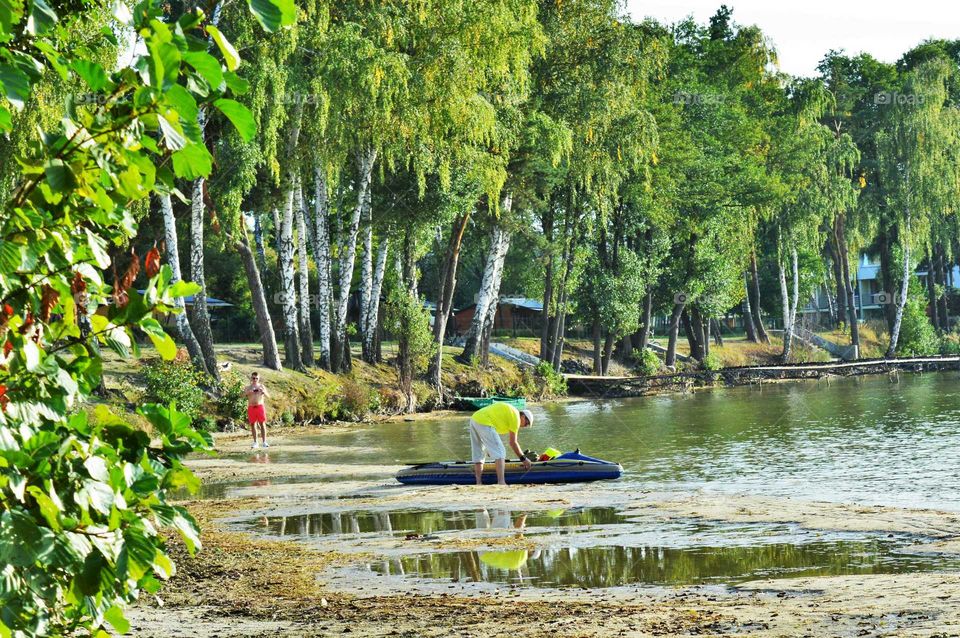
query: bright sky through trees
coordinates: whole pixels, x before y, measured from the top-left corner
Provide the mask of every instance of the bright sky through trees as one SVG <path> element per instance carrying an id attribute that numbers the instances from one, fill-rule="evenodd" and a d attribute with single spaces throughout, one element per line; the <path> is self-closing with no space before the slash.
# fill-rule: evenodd
<path id="1" fill-rule="evenodd" d="M 735 21 L 744 25 L 757 24 L 772 41 L 778 52 L 781 69 L 789 74 L 808 76 L 815 74 L 817 64 L 830 49 L 843 49 L 850 55 L 864 51 L 885 62 L 895 62 L 904 52 L 928 37 L 951 39 L 960 34 L 960 4 L 954 0 L 917 0 L 907 3 L 890 0 L 853 0 L 846 2 L 831 0 L 806 0 L 802 2 L 789 2 L 765 0 L 727 0 L 726 4 L 732 8 Z M 672 23 L 691 15 L 701 23 L 713 15 L 723 0 L 627 0 L 627 10 L 637 21 L 647 16 Z"/>

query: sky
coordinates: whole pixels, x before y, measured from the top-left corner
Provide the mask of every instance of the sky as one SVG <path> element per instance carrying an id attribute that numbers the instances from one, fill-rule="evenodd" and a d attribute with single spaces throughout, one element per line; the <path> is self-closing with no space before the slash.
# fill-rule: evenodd
<path id="1" fill-rule="evenodd" d="M 801 1 L 763 0 L 627 0 L 627 10 L 634 19 L 639 20 L 649 16 L 667 23 L 677 22 L 691 15 L 699 22 L 705 23 L 722 3 L 732 7 L 734 23 L 745 25 L 758 25 L 772 42 L 777 51 L 781 70 L 800 77 L 816 75 L 816 66 L 830 49 L 845 50 L 848 55 L 866 51 L 883 62 L 894 62 L 906 51 L 927 38 L 960 39 L 960 0 L 805 0 Z"/>

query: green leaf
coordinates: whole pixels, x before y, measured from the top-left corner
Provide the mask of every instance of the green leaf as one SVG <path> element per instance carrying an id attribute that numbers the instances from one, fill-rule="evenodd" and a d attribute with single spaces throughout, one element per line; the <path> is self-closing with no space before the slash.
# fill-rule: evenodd
<path id="1" fill-rule="evenodd" d="M 18 23 L 22 17 L 23 13 L 23 0 L 0 0 L 0 31 L 4 34 L 12 34 L 14 25 Z M 0 629 L 0 635 L 2 635 L 2 629 Z"/>
<path id="2" fill-rule="evenodd" d="M 177 348 L 175 343 L 171 337 L 165 332 L 157 320 L 150 318 L 146 318 L 140 322 L 140 326 L 149 337 L 160 355 L 162 359 L 169 361 L 175 358 L 177 353 Z"/>
<path id="3" fill-rule="evenodd" d="M 187 141 L 181 132 L 162 115 L 157 117 L 159 127 L 163 135 L 163 139 L 166 147 L 171 150 L 176 151 L 184 148 Z"/>
<path id="4" fill-rule="evenodd" d="M 210 154 L 204 146 L 200 144 L 193 143 L 172 154 L 173 165 L 175 174 L 180 178 L 193 180 L 202 177 L 207 177 L 210 173 L 212 169 L 212 158 Z"/>
<path id="5" fill-rule="evenodd" d="M 248 142 L 252 140 L 256 132 L 256 125 L 252 114 L 245 106 L 234 100 L 222 98 L 215 101 L 214 104 L 233 124 L 244 141 Z"/>
<path id="6" fill-rule="evenodd" d="M 212 36 L 225 60 L 228 70 L 234 71 L 239 67 L 241 60 L 239 55 L 236 50 L 221 32 L 214 25 L 207 25 L 206 30 Z"/>
<path id="7" fill-rule="evenodd" d="M 78 59 L 73 62 L 71 66 L 93 91 L 101 91 L 107 84 L 108 80 L 105 72 L 102 66 L 98 63 L 83 59 Z"/>
<path id="8" fill-rule="evenodd" d="M 19 110 L 23 108 L 28 97 L 29 97 L 30 87 L 29 78 L 24 72 L 10 64 L 0 64 L 0 83 L 2 83 L 5 95 L 10 103 L 15 109 Z"/>
<path id="9" fill-rule="evenodd" d="M 105 241 L 88 229 L 85 229 L 88 245 L 99 268 L 104 270 L 110 266 L 111 260 L 105 246 Z"/>
<path id="10" fill-rule="evenodd" d="M 110 624 L 117 633 L 124 634 L 128 633 L 130 629 L 130 623 L 125 617 L 122 610 L 119 606 L 115 605 L 107 610 L 104 614 L 104 620 L 110 623 Z"/>
<path id="11" fill-rule="evenodd" d="M 201 288 L 198 284 L 181 280 L 173 283 L 167 289 L 167 294 L 174 298 L 185 297 L 199 293 Z"/>
<path id="12" fill-rule="evenodd" d="M 57 193 L 63 193 L 75 185 L 76 181 L 73 173 L 69 166 L 60 159 L 53 159 L 48 161 L 44 169 L 46 180 L 52 190 Z"/>
<path id="13" fill-rule="evenodd" d="M 265 31 L 273 32 L 283 27 L 291 26 L 296 21 L 296 10 L 293 0 L 248 0 L 248 6 Z"/>
<path id="14" fill-rule="evenodd" d="M 180 117 L 185 121 L 196 121 L 198 114 L 198 109 L 196 101 L 192 95 L 181 85 L 173 85 L 164 95 L 165 102 L 176 110 Z"/>
<path id="15" fill-rule="evenodd" d="M 229 89 L 236 95 L 242 95 L 248 92 L 250 86 L 249 82 L 235 73 L 231 72 L 226 72 L 224 76 L 225 81 Z"/>
<path id="16" fill-rule="evenodd" d="M 184 54 L 184 59 L 188 65 L 192 67 L 205 79 L 212 89 L 216 90 L 224 82 L 224 76 L 220 62 L 206 52 L 198 51 L 192 51 Z"/>
<path id="17" fill-rule="evenodd" d="M 30 11 L 25 30 L 32 35 L 43 35 L 49 32 L 54 26 L 58 19 L 56 13 L 42 0 L 32 0 Z"/>
<path id="18" fill-rule="evenodd" d="M 0 106 L 0 131 L 9 132 L 12 128 L 12 118 L 9 110 L 5 106 Z"/>

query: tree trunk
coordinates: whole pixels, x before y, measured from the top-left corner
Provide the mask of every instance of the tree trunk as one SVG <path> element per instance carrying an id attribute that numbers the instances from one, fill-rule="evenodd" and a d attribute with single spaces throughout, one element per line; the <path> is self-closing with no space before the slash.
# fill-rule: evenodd
<path id="1" fill-rule="evenodd" d="M 505 258 L 509 249 L 510 233 L 501 222 L 497 221 L 491 230 L 490 245 L 484 264 L 484 269 L 478 297 L 471 325 L 466 335 L 464 349 L 458 359 L 467 364 L 476 357 L 484 358 L 482 345 L 487 331 L 488 315 L 492 306 L 495 317 Z M 511 197 L 506 195 L 502 204 L 502 212 L 508 215 L 512 204 Z M 544 344 L 541 336 L 541 353 Z M 490 329 L 492 332 L 492 321 L 490 321 Z"/>
<path id="2" fill-rule="evenodd" d="M 760 301 L 760 290 L 756 254 L 754 250 L 751 253 L 751 265 L 750 265 L 754 296 L 752 304 L 753 317 L 755 320 L 755 328 L 757 336 L 762 343 L 769 343 L 769 337 L 764 326 Z"/>
<path id="3" fill-rule="evenodd" d="M 783 267 L 782 260 L 778 258 L 777 262 L 779 279 L 781 294 L 783 321 L 783 349 L 781 355 L 781 362 L 788 363 L 792 346 L 793 327 L 790 322 L 790 301 L 785 272 Z"/>
<path id="4" fill-rule="evenodd" d="M 218 382 L 220 381 L 219 367 L 217 363 L 207 302 L 203 248 L 204 244 L 204 206 L 203 195 L 205 179 L 201 178 L 194 181 L 191 205 L 191 280 L 201 288 L 194 298 L 192 320 L 191 324 L 203 355 L 206 368 L 211 376 Z"/>
<path id="5" fill-rule="evenodd" d="M 908 243 L 910 219 L 908 213 L 906 224 L 906 231 L 903 235 L 903 267 L 899 298 L 896 301 L 896 310 L 894 320 L 894 324 L 891 332 L 890 343 L 886 355 L 889 358 L 895 357 L 904 310 L 906 304 L 908 292 L 910 275 L 910 248 Z"/>
<path id="6" fill-rule="evenodd" d="M 329 229 L 327 188 L 326 175 L 322 167 L 316 166 L 314 176 L 314 255 L 318 276 L 318 285 L 316 307 L 318 317 L 319 357 L 317 362 L 320 367 L 329 370 L 331 366 L 330 319 L 330 308 L 332 296 L 331 281 L 331 253 Z"/>
<path id="7" fill-rule="evenodd" d="M 371 364 L 379 361 L 378 345 L 379 341 L 378 337 L 380 326 L 380 299 L 388 255 L 389 243 L 387 238 L 383 237 L 378 248 L 376 260 L 373 267 L 371 286 L 368 301 L 368 308 L 366 314 L 366 324 L 363 330 L 363 350 L 364 360 Z"/>
<path id="8" fill-rule="evenodd" d="M 711 320 L 715 328 L 714 332 L 714 336 L 715 346 L 723 347 L 724 343 L 722 333 L 720 320 L 715 318 Z"/>
<path id="9" fill-rule="evenodd" d="M 609 365 L 611 360 L 615 338 L 613 332 L 607 331 L 604 341 L 601 363 L 602 367 L 602 375 L 605 376 L 609 374 Z"/>
<path id="10" fill-rule="evenodd" d="M 295 180 L 291 179 L 285 193 L 278 237 L 278 270 L 280 279 L 282 314 L 284 326 L 285 363 L 288 368 L 303 371 L 303 364 L 299 331 L 299 317 L 295 284 L 293 231 L 294 219 Z"/>
<path id="11" fill-rule="evenodd" d="M 160 195 L 159 199 L 164 223 L 166 251 L 172 274 L 171 283 L 182 280 L 182 273 L 180 265 L 177 229 L 171 201 L 169 195 Z M 183 297 L 174 298 L 174 305 L 180 310 L 175 316 L 175 323 L 179 339 L 185 344 L 192 362 L 197 370 L 205 374 L 210 374 L 203 353 L 190 325 L 186 312 L 186 307 Z"/>
<path id="12" fill-rule="evenodd" d="M 397 336 L 398 344 L 398 352 L 397 363 L 400 389 L 405 397 L 405 412 L 410 413 L 416 410 L 416 396 L 412 389 L 413 375 L 413 360 L 409 345 L 410 327 L 407 323 L 403 323 Z M 406 225 L 404 232 L 402 254 L 398 276 L 403 293 L 410 295 L 413 299 L 417 299 L 416 286 L 416 268 L 412 232 L 410 225 Z M 405 322 L 408 314 L 403 313 Z"/>
<path id="13" fill-rule="evenodd" d="M 361 341 L 361 358 L 370 363 L 373 359 L 372 345 L 373 341 L 373 334 L 368 334 L 369 330 L 372 291 L 373 285 L 373 240 L 372 207 L 366 207 L 360 232 L 362 239 L 360 293 L 359 323 L 358 327 Z"/>
<path id="14" fill-rule="evenodd" d="M 747 340 L 754 343 L 758 342 L 758 339 L 755 328 L 755 320 L 753 316 L 750 299 L 750 282 L 748 273 L 744 271 L 744 279 L 746 287 L 746 294 L 741 306 L 744 327 Z"/>
<path id="15" fill-rule="evenodd" d="M 680 318 L 688 343 L 690 357 L 697 361 L 702 361 L 704 357 L 702 349 L 702 342 L 700 342 L 694 330 L 693 323 L 691 320 L 689 311 L 685 308 L 682 313 Z"/>
<path id="16" fill-rule="evenodd" d="M 457 270 L 463 237 L 472 212 L 468 211 L 459 216 L 454 222 L 451 231 L 441 273 L 433 335 L 437 350 L 435 356 L 431 359 L 427 375 L 427 381 L 439 389 L 441 382 L 443 347 L 447 322 L 452 309 L 452 301 L 456 283 Z"/>
<path id="17" fill-rule="evenodd" d="M 299 295 L 298 318 L 298 329 L 300 341 L 302 365 L 309 367 L 314 366 L 313 334 L 310 315 L 311 309 L 309 283 L 309 262 L 307 249 L 308 235 L 307 231 L 305 203 L 303 195 L 302 184 L 298 178 L 295 193 L 295 212 L 297 228 L 297 248 Z"/>
<path id="18" fill-rule="evenodd" d="M 834 229 L 833 237 L 828 242 L 831 248 L 833 267 L 836 289 L 836 315 L 838 327 L 846 321 L 846 282 L 844 278 L 844 261 L 845 257 L 842 253 L 845 241 L 840 235 L 845 233 L 843 215 L 837 215 L 834 224 Z"/>
<path id="19" fill-rule="evenodd" d="M 651 291 L 646 295 L 643 307 L 642 324 L 640 332 L 640 338 L 638 346 L 641 353 L 647 348 L 652 330 L 652 323 L 653 315 L 652 311 L 653 297 L 653 292 Z"/>
<path id="20" fill-rule="evenodd" d="M 263 235 L 262 219 L 260 214 L 254 214 L 254 236 L 256 247 L 259 271 L 265 275 L 268 274 L 268 270 Z"/>
<path id="21" fill-rule="evenodd" d="M 550 311 L 553 295 L 554 266 L 553 239 L 553 212 L 549 211 L 544 214 L 542 221 L 543 234 L 547 243 L 547 249 L 549 253 L 545 269 L 545 283 L 543 303 L 540 348 L 540 359 L 544 361 L 552 361 L 552 348 L 551 339 L 553 328 L 550 315 Z"/>
<path id="22" fill-rule="evenodd" d="M 879 237 L 880 267 L 881 278 L 884 292 L 888 295 L 892 295 L 894 288 L 892 271 L 890 237 L 886 230 L 881 230 Z M 896 310 L 894 304 L 889 303 L 883 305 L 883 309 L 888 331 L 892 334 L 895 321 Z"/>
<path id="23" fill-rule="evenodd" d="M 845 219 L 841 217 L 838 221 L 840 228 L 838 235 L 838 256 L 841 261 L 844 289 L 845 303 L 851 335 L 851 344 L 854 348 L 852 359 L 858 359 L 860 350 L 859 327 L 859 321 L 857 316 L 854 290 L 849 265 L 848 251 L 845 239 Z"/>
<path id="24" fill-rule="evenodd" d="M 593 361 L 592 371 L 594 375 L 602 375 L 602 363 L 601 340 L 601 327 L 598 319 L 594 319 L 592 326 Z"/>
<path id="25" fill-rule="evenodd" d="M 252 302 L 259 331 L 263 351 L 262 354 L 263 366 L 275 370 L 282 369 L 275 335 L 265 293 L 255 257 L 249 245 L 245 227 L 241 223 L 240 234 L 240 239 L 234 242 L 235 248 L 241 256 L 251 293 Z"/>
<path id="26" fill-rule="evenodd" d="M 676 362 L 676 348 L 681 318 L 685 307 L 685 303 L 675 303 L 672 313 L 669 326 L 667 351 L 665 357 L 665 366 L 671 369 L 675 368 Z"/>
<path id="27" fill-rule="evenodd" d="M 934 249 L 929 250 L 927 259 L 928 263 L 926 281 L 928 297 L 928 302 L 931 322 L 937 332 L 941 332 L 941 323 L 939 317 L 939 306 L 938 302 L 934 253 Z"/>
<path id="28" fill-rule="evenodd" d="M 360 222 L 367 207 L 371 206 L 371 197 L 370 188 L 373 170 L 377 155 L 376 149 L 367 149 L 358 153 L 357 158 L 359 177 L 357 192 L 357 202 L 342 242 L 339 267 L 339 292 L 335 309 L 334 336 L 337 351 L 333 357 L 334 371 L 340 372 L 350 366 L 349 343 L 347 337 L 347 315 L 356 251 L 357 238 Z"/>

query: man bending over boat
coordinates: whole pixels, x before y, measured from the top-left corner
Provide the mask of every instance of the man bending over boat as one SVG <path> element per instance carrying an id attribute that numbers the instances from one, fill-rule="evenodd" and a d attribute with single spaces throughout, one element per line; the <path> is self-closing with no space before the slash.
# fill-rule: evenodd
<path id="1" fill-rule="evenodd" d="M 495 461 L 497 481 L 499 485 L 506 485 L 505 476 L 505 467 L 506 451 L 500 436 L 504 434 L 509 434 L 509 445 L 522 461 L 525 470 L 530 470 L 531 462 L 525 458 L 518 441 L 518 432 L 520 428 L 529 427 L 532 423 L 532 413 L 528 410 L 519 411 L 507 402 L 496 402 L 479 410 L 472 415 L 469 426 L 471 443 L 472 458 L 477 486 L 482 484 L 482 475 L 485 458 L 490 457 Z"/>

